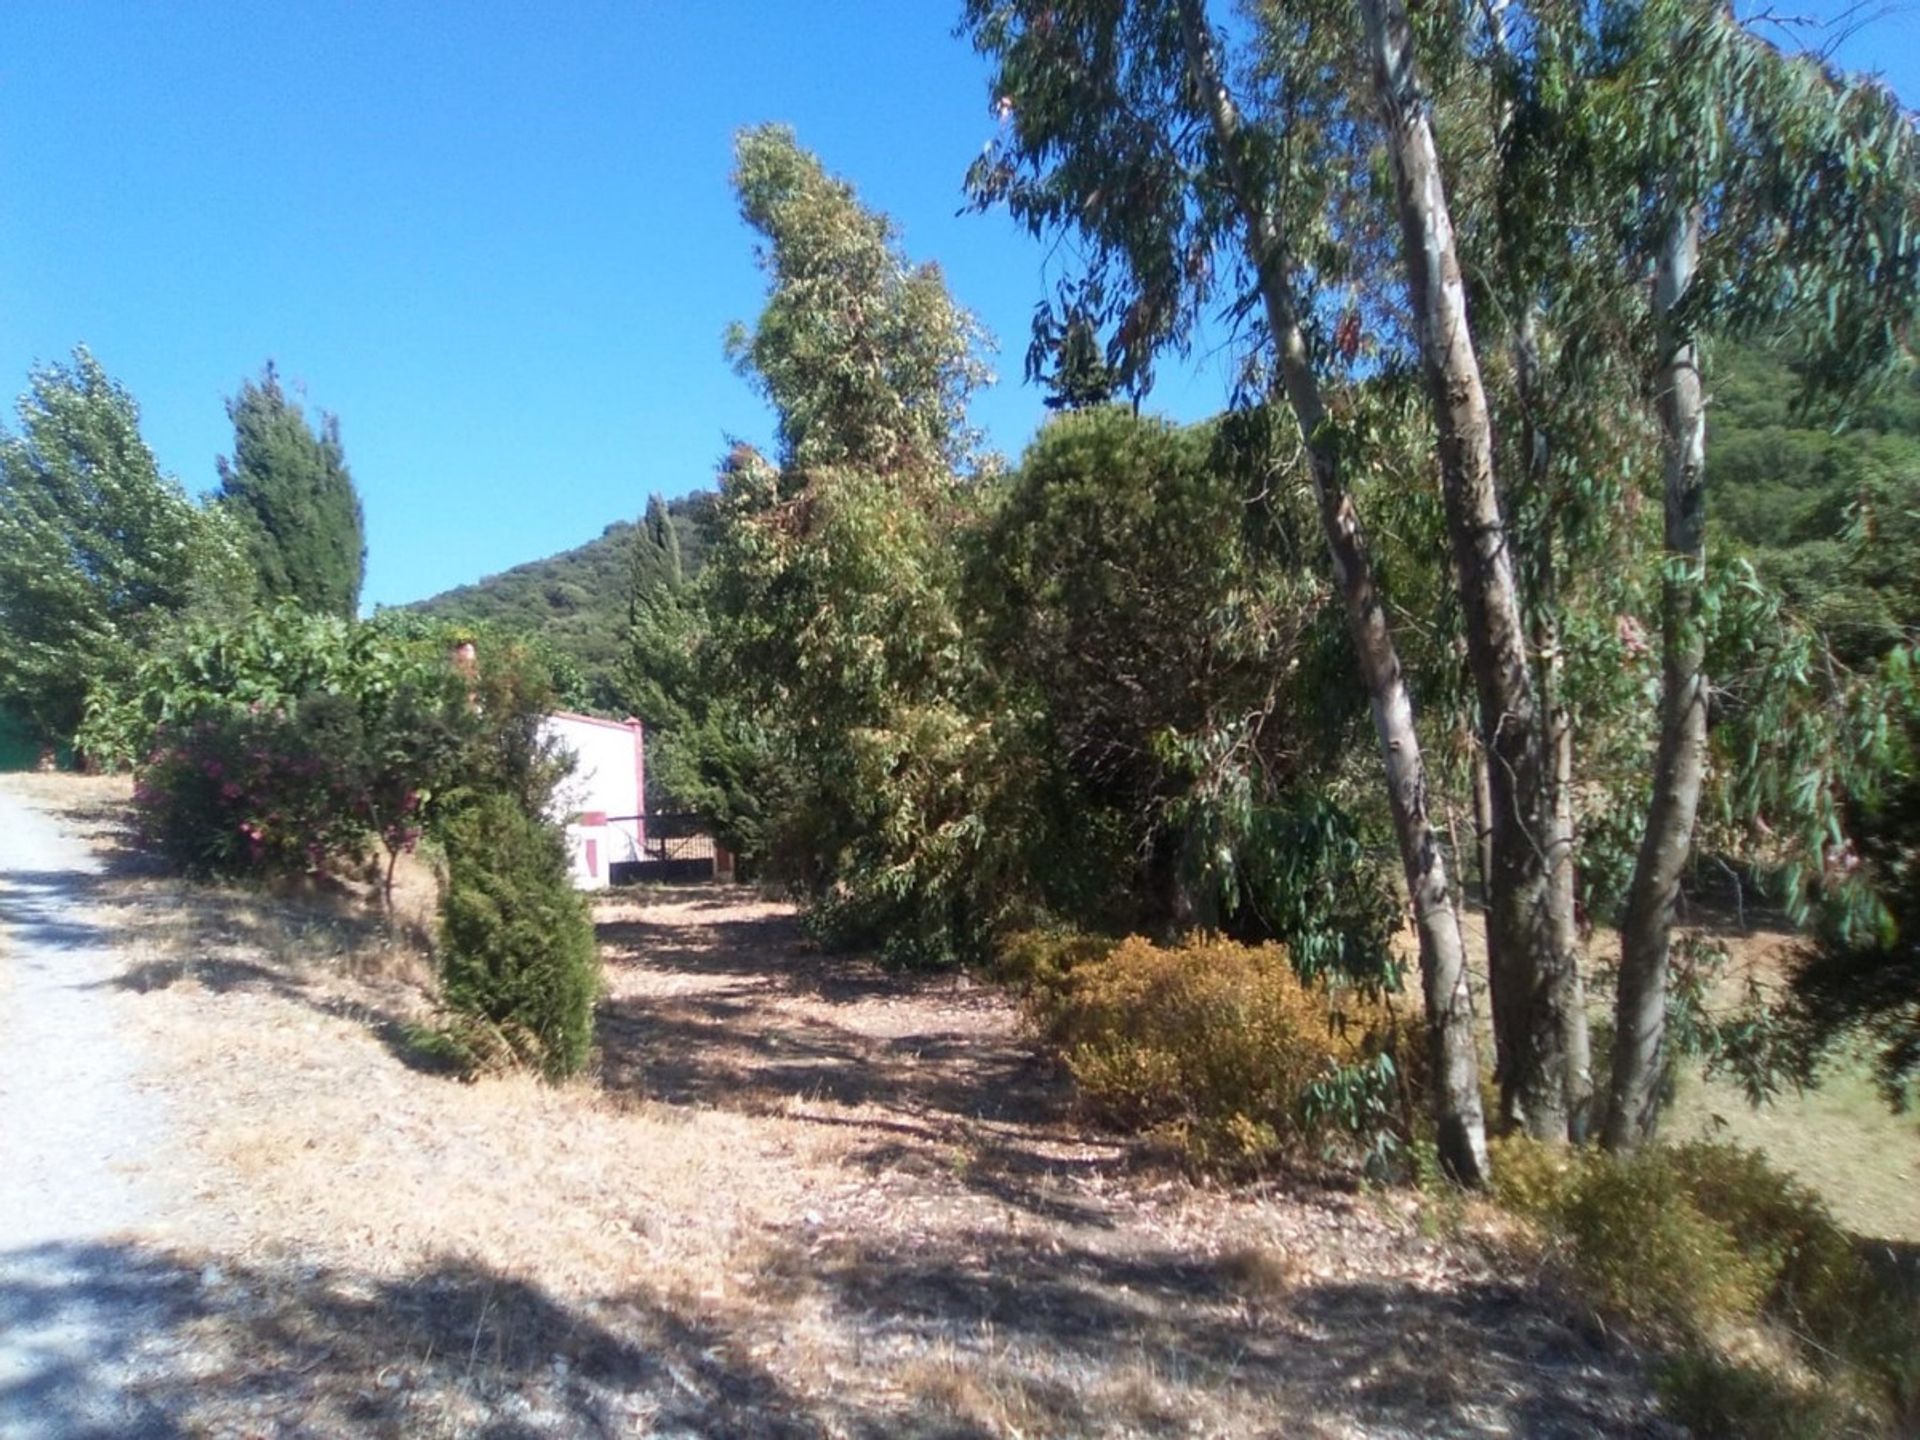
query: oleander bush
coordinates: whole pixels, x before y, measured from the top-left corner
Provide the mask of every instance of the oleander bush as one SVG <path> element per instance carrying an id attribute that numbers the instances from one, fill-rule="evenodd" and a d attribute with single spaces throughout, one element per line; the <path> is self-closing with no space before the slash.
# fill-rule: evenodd
<path id="1" fill-rule="evenodd" d="M 234 706 L 206 710 L 188 723 L 161 725 L 136 780 L 135 799 L 142 840 L 183 872 L 198 877 L 323 873 L 332 865 L 358 858 L 370 834 L 358 797 L 359 719 L 343 696 L 318 693 L 290 704 Z"/>
<path id="2" fill-rule="evenodd" d="M 95 754 L 115 755 L 135 746 L 136 807 L 147 844 L 188 874 L 236 878 L 353 872 L 381 851 L 389 889 L 396 859 L 480 794 L 509 792 L 532 813 L 544 806 L 560 767 L 538 738 L 538 721 L 552 703 L 545 663 L 509 641 L 493 641 L 473 667 L 456 666 L 451 649 L 463 633 L 413 621 L 354 622 L 287 608 L 190 628 L 145 662 L 128 687 L 96 697 L 87 732 Z"/>

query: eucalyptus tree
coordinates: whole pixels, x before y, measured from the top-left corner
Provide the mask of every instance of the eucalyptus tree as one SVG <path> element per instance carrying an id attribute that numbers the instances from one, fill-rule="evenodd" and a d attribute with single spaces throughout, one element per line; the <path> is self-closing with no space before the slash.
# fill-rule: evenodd
<path id="1" fill-rule="evenodd" d="M 765 823 L 770 859 L 813 897 L 812 921 L 834 940 L 879 942 L 898 959 L 941 960 L 978 942 L 1002 893 L 994 846 L 1020 828 L 987 812 L 1020 796 L 1017 757 L 1002 744 L 1021 719 L 982 702 L 983 669 L 959 610 L 961 563 L 956 541 L 978 505 L 975 445 L 965 412 L 970 394 L 987 379 L 979 324 L 951 297 L 937 268 L 907 259 L 893 227 L 781 127 L 766 125 L 738 136 L 734 180 L 743 219 L 757 233 L 769 294 L 755 327 L 735 329 L 729 349 L 775 410 L 779 445 L 772 459 L 738 446 L 721 475 L 717 532 L 699 580 L 704 672 L 735 713 L 764 729 L 774 810 Z"/>
<path id="2" fill-rule="evenodd" d="M 1650 413 L 1662 493 L 1660 708 L 1624 907 L 1617 1032 L 1605 1138 L 1620 1147 L 1652 1133 L 1665 1075 L 1670 930 L 1704 792 L 1718 763 L 1721 804 L 1768 810 L 1793 836 L 1776 843 L 1818 856 L 1839 818 L 1830 796 L 1865 774 L 1833 732 L 1846 697 L 1820 698 L 1791 626 L 1768 636 L 1740 626 L 1769 608 L 1739 594 L 1739 576 L 1709 576 L 1704 477 L 1710 338 L 1792 335 L 1812 385 L 1851 394 L 1883 372 L 1910 335 L 1916 295 L 1916 177 L 1913 123 L 1883 91 L 1842 81 L 1813 60 L 1782 55 L 1707 0 L 1638 0 L 1591 9 L 1542 3 L 1487 7 L 1461 25 L 1454 88 L 1487 100 L 1485 183 L 1466 189 L 1493 252 L 1469 288 L 1481 324 L 1504 323 L 1512 337 L 1508 384 L 1519 458 L 1502 476 L 1521 521 L 1519 548 L 1555 774 L 1554 845 L 1571 844 L 1572 716 L 1558 655 L 1571 610 L 1563 568 L 1587 592 L 1610 544 L 1594 522 L 1632 533 L 1637 431 Z M 1771 694 L 1741 696 L 1708 675 L 1715 647 Z M 1710 758 L 1710 710 L 1749 732 Z M 1595 731 L 1635 731 L 1634 716 L 1585 707 Z M 1764 714 L 1780 733 L 1762 739 L 1751 727 Z"/>
<path id="3" fill-rule="evenodd" d="M 1400 0 L 1361 0 L 1375 93 L 1382 115 L 1381 135 L 1393 172 L 1409 301 L 1438 436 L 1442 489 L 1464 617 L 1465 640 L 1482 718 L 1490 839 L 1489 948 L 1504 1111 L 1538 1138 L 1558 1141 L 1583 1125 L 1586 1016 L 1576 957 L 1562 941 L 1574 926 L 1572 885 L 1555 879 L 1569 864 L 1552 834 L 1557 796 L 1538 706 L 1508 534 L 1495 476 L 1493 428 L 1442 167 L 1406 10 Z"/>
<path id="4" fill-rule="evenodd" d="M 1620 15 L 1618 59 L 1593 93 L 1621 137 L 1633 194 L 1628 253 L 1653 261 L 1651 373 L 1662 432 L 1664 519 L 1661 724 L 1649 808 L 1623 918 L 1615 1048 L 1604 1140 L 1625 1148 L 1654 1133 L 1666 1066 L 1666 1019 L 1673 915 L 1706 775 L 1710 691 L 1705 662 L 1714 601 L 1706 572 L 1706 424 L 1702 335 L 1764 332 L 1791 323 L 1807 356 L 1811 383 L 1846 393 L 1871 383 L 1908 353 L 1920 309 L 1920 143 L 1913 120 L 1880 86 L 1843 81 L 1812 57 L 1786 55 L 1742 27 L 1711 0 L 1651 0 Z M 1817 775 L 1795 778 L 1805 842 L 1822 854 L 1839 819 Z"/>
<path id="5" fill-rule="evenodd" d="M 1263 355 L 1300 432 L 1339 595 L 1374 717 L 1391 811 L 1415 919 L 1433 1060 L 1440 1154 L 1449 1171 L 1470 1184 L 1485 1177 L 1486 1160 L 1465 952 L 1444 854 L 1429 808 L 1427 777 L 1407 682 L 1353 494 L 1354 469 L 1365 461 L 1337 382 L 1355 352 L 1324 332 L 1322 302 L 1350 264 L 1324 219 L 1353 160 L 1345 145 L 1355 120 L 1349 89 L 1328 82 L 1308 24 L 1300 26 L 1301 62 L 1273 107 L 1276 123 L 1243 115 L 1202 0 L 1163 5 L 1126 0 L 1058 6 L 1039 0 L 970 0 L 966 14 L 977 46 L 997 62 L 993 84 L 1008 128 L 968 177 L 977 204 L 1003 204 L 1037 233 L 1073 229 L 1088 243 L 1086 286 L 1115 337 L 1110 358 L 1123 384 L 1138 388 L 1161 350 L 1186 345 L 1200 316 L 1215 304 L 1264 322 Z"/>
<path id="6" fill-rule="evenodd" d="M 736 141 L 734 181 L 743 220 L 763 238 L 758 258 L 769 278 L 770 294 L 754 329 L 733 326 L 726 345 L 740 371 L 760 389 L 777 414 L 780 465 L 795 473 L 832 465 L 899 474 L 917 470 L 949 476 L 970 463 L 975 436 L 966 423 L 967 399 L 990 376 L 978 355 L 986 337 L 974 317 L 953 302 L 937 265 L 911 263 L 899 252 L 897 231 L 888 218 L 861 205 L 851 186 L 833 176 L 783 126 L 767 125 L 743 131 Z"/>

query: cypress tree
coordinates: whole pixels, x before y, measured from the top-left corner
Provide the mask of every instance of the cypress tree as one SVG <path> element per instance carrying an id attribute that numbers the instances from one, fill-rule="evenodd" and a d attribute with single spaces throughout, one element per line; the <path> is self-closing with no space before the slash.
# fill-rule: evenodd
<path id="1" fill-rule="evenodd" d="M 593 1015 L 600 984 L 595 932 L 586 905 L 572 886 L 561 831 L 507 794 L 490 794 L 453 820 L 444 836 L 450 877 L 442 902 L 441 980 L 445 1002 L 466 1024 L 456 1026 L 454 1047 L 467 1049 L 463 1064 L 482 1058 L 472 1049 L 478 1037 L 489 1033 L 520 1060 L 556 1080 L 578 1072 L 587 1063 L 593 1040 Z"/>
<path id="2" fill-rule="evenodd" d="M 270 360 L 258 382 L 246 381 L 226 406 L 235 431 L 234 456 L 219 458 L 220 500 L 241 520 L 264 600 L 293 599 L 309 610 L 351 618 L 357 614 L 365 561 L 362 506 L 344 459 L 337 417 L 323 414 L 317 434 L 299 407 L 287 399 Z"/>

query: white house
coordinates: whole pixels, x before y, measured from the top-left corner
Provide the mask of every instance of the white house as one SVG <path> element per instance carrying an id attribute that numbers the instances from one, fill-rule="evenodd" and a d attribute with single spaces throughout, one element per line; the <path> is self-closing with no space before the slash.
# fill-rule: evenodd
<path id="1" fill-rule="evenodd" d="M 575 758 L 575 770 L 562 784 L 554 797 L 552 817 L 564 824 L 570 848 L 574 883 L 580 889 L 600 889 L 608 885 L 611 864 L 645 858 L 645 769 L 643 728 L 639 720 L 614 721 L 560 711 L 543 719 L 541 733 Z"/>

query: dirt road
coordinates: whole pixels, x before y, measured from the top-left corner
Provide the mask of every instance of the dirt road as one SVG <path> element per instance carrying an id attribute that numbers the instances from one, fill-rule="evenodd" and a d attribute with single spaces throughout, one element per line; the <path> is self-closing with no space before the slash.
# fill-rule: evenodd
<path id="1" fill-rule="evenodd" d="M 120 966 L 109 934 L 90 915 L 102 865 L 87 844 L 54 819 L 0 790 L 0 1437 L 167 1433 L 164 1416 L 148 1411 L 130 1385 L 129 1351 L 152 1326 L 167 1293 L 130 1280 L 120 1257 L 156 1216 L 155 1182 L 146 1164 L 165 1117 L 157 1098 L 139 1088 L 135 1058 L 113 1022 L 110 992 Z"/>

